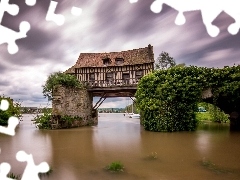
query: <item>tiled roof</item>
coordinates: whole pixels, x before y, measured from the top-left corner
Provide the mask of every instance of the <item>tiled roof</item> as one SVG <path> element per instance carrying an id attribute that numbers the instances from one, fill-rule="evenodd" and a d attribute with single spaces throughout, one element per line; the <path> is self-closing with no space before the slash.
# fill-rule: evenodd
<path id="1" fill-rule="evenodd" d="M 101 53 L 81 53 L 75 65 L 70 68 L 65 72 L 68 73 L 73 73 L 75 72 L 74 68 L 89 67 L 104 67 L 107 66 L 103 64 L 103 59 L 110 58 L 110 64 L 106 65 L 108 66 L 116 66 L 133 65 L 138 64 L 149 63 L 154 62 L 153 45 L 152 47 L 149 43 L 148 47 L 119 52 Z M 123 58 L 124 60 L 125 61 L 121 64 L 116 64 L 115 61 L 116 58 Z"/>

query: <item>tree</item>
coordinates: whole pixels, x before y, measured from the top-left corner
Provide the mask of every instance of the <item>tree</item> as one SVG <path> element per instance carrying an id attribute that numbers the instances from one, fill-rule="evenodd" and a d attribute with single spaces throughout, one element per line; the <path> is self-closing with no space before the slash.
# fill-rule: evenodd
<path id="1" fill-rule="evenodd" d="M 4 111 L 2 110 L 0 110 L 0 125 L 6 126 L 7 124 L 8 126 L 8 119 L 12 116 L 14 116 L 20 118 L 22 116 L 21 111 L 21 106 L 20 102 L 14 102 L 10 97 L 0 96 L 0 103 L 2 99 L 3 101 L 3 99 L 8 101 L 9 105 L 8 109 Z"/>
<path id="2" fill-rule="evenodd" d="M 159 56 L 157 59 L 157 63 L 155 64 L 155 68 L 158 69 L 164 70 L 174 66 L 176 66 L 176 64 L 175 60 L 171 57 L 170 57 L 168 53 L 163 51 Z"/>
<path id="3" fill-rule="evenodd" d="M 67 74 L 60 72 L 55 72 L 51 74 L 48 77 L 47 82 L 46 80 L 45 85 L 41 86 L 43 87 L 43 93 L 44 97 L 47 97 L 49 101 L 53 99 L 52 94 L 54 86 L 59 85 L 61 85 L 67 87 L 83 88 L 83 86 L 79 80 L 74 76 L 69 74 Z"/>

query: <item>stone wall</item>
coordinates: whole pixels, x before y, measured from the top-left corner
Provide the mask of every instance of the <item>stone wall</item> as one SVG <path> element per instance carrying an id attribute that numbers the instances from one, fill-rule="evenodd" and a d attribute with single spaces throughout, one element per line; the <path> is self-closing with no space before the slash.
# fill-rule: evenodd
<path id="1" fill-rule="evenodd" d="M 91 125 L 97 125 L 98 121 L 98 116 L 97 111 L 93 108 L 92 104 L 93 98 L 91 94 L 85 89 L 68 88 L 61 86 L 56 86 L 53 91 L 52 110 L 52 118 L 51 125 L 52 123 L 52 128 L 67 128 L 84 126 Z"/>

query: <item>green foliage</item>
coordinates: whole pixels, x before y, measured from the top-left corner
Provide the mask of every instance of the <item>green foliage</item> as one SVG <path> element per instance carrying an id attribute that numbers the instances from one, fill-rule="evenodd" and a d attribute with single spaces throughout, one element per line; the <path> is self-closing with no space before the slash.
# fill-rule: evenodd
<path id="1" fill-rule="evenodd" d="M 157 157 L 157 152 L 151 152 L 151 154 L 147 156 L 147 159 L 150 160 L 155 160 L 159 157 Z"/>
<path id="2" fill-rule="evenodd" d="M 200 113 L 202 112 L 197 113 L 197 119 L 200 120 L 207 120 L 215 122 L 225 123 L 229 121 L 229 115 L 224 113 L 220 108 L 212 104 L 204 102 L 202 102 L 197 105 L 204 107 L 207 111 L 207 112 Z"/>
<path id="3" fill-rule="evenodd" d="M 44 176 L 49 176 L 53 171 L 52 167 L 50 167 L 50 168 L 47 172 L 43 173 L 39 173 L 39 177 L 42 178 Z"/>
<path id="4" fill-rule="evenodd" d="M 213 95 L 213 100 L 216 106 L 224 106 L 224 108 L 235 109 L 239 108 L 240 98 L 240 66 L 227 67 L 220 69 L 190 66 L 191 67 L 173 67 L 166 70 L 156 71 L 143 77 L 139 82 L 137 91 L 135 95 L 138 107 L 141 113 L 141 122 L 146 130 L 155 131 L 166 131 L 170 132 L 175 131 L 192 131 L 196 129 L 198 122 L 196 118 L 196 113 L 198 109 L 198 102 L 202 101 L 201 95 L 203 90 L 211 88 Z M 220 97 L 226 97 L 223 105 L 218 101 Z"/>
<path id="5" fill-rule="evenodd" d="M 196 119 L 199 121 L 212 121 L 212 118 L 210 113 L 208 112 L 196 112 Z"/>
<path id="6" fill-rule="evenodd" d="M 7 177 L 12 179 L 19 180 L 21 179 L 21 176 L 19 175 L 13 174 L 15 173 L 10 172 L 7 176 Z"/>
<path id="7" fill-rule="evenodd" d="M 51 129 L 51 110 L 46 111 L 48 110 L 44 111 L 42 115 L 39 115 L 39 113 L 36 117 L 35 116 L 33 121 L 35 121 L 36 127 L 40 129 Z"/>
<path id="8" fill-rule="evenodd" d="M 117 172 L 123 171 L 124 167 L 122 163 L 119 161 L 115 161 L 117 162 L 113 162 L 107 166 L 106 167 L 107 170 Z"/>
<path id="9" fill-rule="evenodd" d="M 51 129 L 51 123 L 53 122 L 54 118 L 54 116 L 52 114 L 52 110 L 50 109 L 45 108 L 45 109 L 42 114 L 36 116 L 33 121 L 35 121 L 36 127 L 40 129 Z M 59 124 L 61 124 L 61 126 L 65 126 L 67 128 L 71 127 L 75 119 L 76 120 L 82 120 L 82 117 L 74 116 L 62 115 L 58 115 L 56 116 Z"/>
<path id="10" fill-rule="evenodd" d="M 4 99 L 8 101 L 9 103 L 9 108 L 5 111 L 0 110 L 0 125 L 6 126 L 7 124 L 8 126 L 8 121 L 9 117 L 14 116 L 20 118 L 21 118 L 22 114 L 21 113 L 21 109 L 20 111 L 21 104 L 18 102 L 14 102 L 10 97 L 0 96 L 0 103 L 2 99 Z"/>
<path id="11" fill-rule="evenodd" d="M 139 112 L 139 110 L 138 110 L 135 102 L 133 102 L 133 106 L 132 105 L 132 104 L 129 105 L 125 107 L 123 112 L 127 112 L 126 111 L 129 113 L 134 112 L 132 113 L 138 114 Z M 133 111 L 132 108 L 132 106 L 133 107 Z"/>
<path id="12" fill-rule="evenodd" d="M 47 100 L 52 100 L 52 94 L 54 86 L 59 85 L 61 85 L 67 87 L 83 88 L 83 86 L 78 80 L 75 76 L 72 75 L 59 72 L 56 72 L 49 75 L 47 81 L 46 80 L 45 85 L 41 86 L 43 87 L 43 95 L 49 99 Z"/>
<path id="13" fill-rule="evenodd" d="M 60 118 L 59 122 L 64 123 L 66 127 L 67 128 L 71 127 L 73 123 L 76 119 L 78 120 L 82 120 L 82 117 L 77 116 L 73 116 L 63 115 L 65 116 L 60 116 Z M 91 125 L 93 124 L 89 124 L 87 125 Z"/>
<path id="14" fill-rule="evenodd" d="M 213 163 L 212 161 L 208 160 L 206 160 L 205 158 L 201 161 L 201 165 L 205 168 L 209 170 L 218 174 L 223 173 L 231 173 L 234 171 L 227 169 L 223 168 Z"/>
<path id="15" fill-rule="evenodd" d="M 155 68 L 158 69 L 163 69 L 161 70 L 167 69 L 171 67 L 172 67 L 176 66 L 176 64 L 175 60 L 171 57 L 170 57 L 168 53 L 163 51 L 159 56 L 157 59 L 157 63 L 155 64 Z M 185 64 L 180 64 L 182 65 L 178 65 L 181 66 L 185 66 Z"/>

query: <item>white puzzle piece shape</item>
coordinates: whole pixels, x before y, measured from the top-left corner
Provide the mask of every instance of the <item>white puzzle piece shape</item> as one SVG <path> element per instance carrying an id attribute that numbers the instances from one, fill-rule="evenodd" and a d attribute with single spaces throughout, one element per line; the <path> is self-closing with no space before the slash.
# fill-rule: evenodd
<path id="1" fill-rule="evenodd" d="M 64 24 L 65 18 L 63 15 L 59 14 L 55 14 L 55 10 L 57 6 L 58 2 L 54 1 L 51 1 L 49 7 L 46 17 L 46 21 L 51 21 L 55 22 L 58 26 L 60 26 Z"/>
<path id="2" fill-rule="evenodd" d="M 9 4 L 9 0 L 1 0 L 0 5 L 0 23 L 2 22 L 2 18 L 5 12 L 7 12 L 12 15 L 14 16 L 18 14 L 19 10 L 19 7 L 17 5 L 13 4 Z"/>
<path id="3" fill-rule="evenodd" d="M 228 28 L 228 32 L 233 35 L 237 34 L 239 30 L 240 26 L 240 1 L 232 0 L 178 0 L 156 0 L 151 4 L 150 8 L 154 13 L 158 13 L 161 12 L 163 3 L 164 4 L 166 4 L 179 12 L 176 18 L 175 22 L 177 25 L 181 25 L 185 23 L 186 19 L 183 13 L 189 11 L 201 10 L 203 22 L 209 35 L 212 37 L 216 37 L 219 33 L 220 32 L 219 28 L 213 25 L 212 24 L 212 23 L 217 16 L 223 11 L 225 12 L 233 18 L 235 19 L 235 23 L 231 24 Z"/>
<path id="4" fill-rule="evenodd" d="M 21 39 L 27 37 L 27 33 L 30 29 L 30 24 L 28 22 L 24 21 L 22 22 L 21 22 L 19 27 L 20 31 L 18 32 L 16 32 L 8 28 L 1 25 L 0 26 L 0 44 L 7 43 L 8 43 L 8 51 L 10 54 L 14 54 L 18 52 L 18 46 L 17 46 L 15 41 L 19 39 Z"/>
<path id="5" fill-rule="evenodd" d="M 9 107 L 9 102 L 7 100 L 3 99 L 1 101 L 0 108 L 2 111 L 6 111 Z"/>
<path id="6" fill-rule="evenodd" d="M 129 0 L 130 3 L 134 3 L 138 2 L 138 0 Z"/>
<path id="7" fill-rule="evenodd" d="M 7 177 L 7 175 L 10 171 L 11 167 L 10 164 L 3 162 L 5 163 L 1 163 L 0 166 L 0 180 L 12 180 L 12 179 Z"/>
<path id="8" fill-rule="evenodd" d="M 71 10 L 72 15 L 76 16 L 80 16 L 82 12 L 82 9 L 77 7 L 73 6 Z"/>
<path id="9" fill-rule="evenodd" d="M 25 3 L 29 6 L 34 6 L 36 4 L 36 0 L 25 0 Z"/>
<path id="10" fill-rule="evenodd" d="M 18 52 L 18 46 L 17 46 L 15 41 L 19 39 L 21 39 L 27 37 L 26 33 L 30 30 L 30 25 L 29 23 L 24 21 L 20 23 L 19 29 L 21 30 L 18 32 L 16 32 L 6 27 L 1 25 L 2 19 L 5 12 L 7 12 L 12 15 L 17 15 L 19 11 L 19 7 L 18 6 L 13 4 L 9 4 L 9 0 L 2 0 L 0 3 L 0 44 L 7 43 L 8 45 L 8 52 L 11 54 L 16 54 L 14 53 Z M 35 0 L 26 0 L 26 3 L 29 4 L 33 5 Z"/>
<path id="11" fill-rule="evenodd" d="M 13 117 L 13 116 L 9 118 L 8 121 L 8 125 L 7 127 L 1 126 L 0 127 L 0 133 L 6 134 L 12 136 L 16 135 L 15 134 L 15 129 L 16 127 L 19 123 L 19 121 L 17 117 Z"/>
<path id="12" fill-rule="evenodd" d="M 38 174 L 40 173 L 44 173 L 48 172 L 50 168 L 48 164 L 45 162 L 40 163 L 39 165 L 35 165 L 32 154 L 27 154 L 26 152 L 22 151 L 18 151 L 18 153 L 16 155 L 16 159 L 21 162 L 27 162 L 27 164 L 23 174 L 21 180 L 40 180 Z"/>

